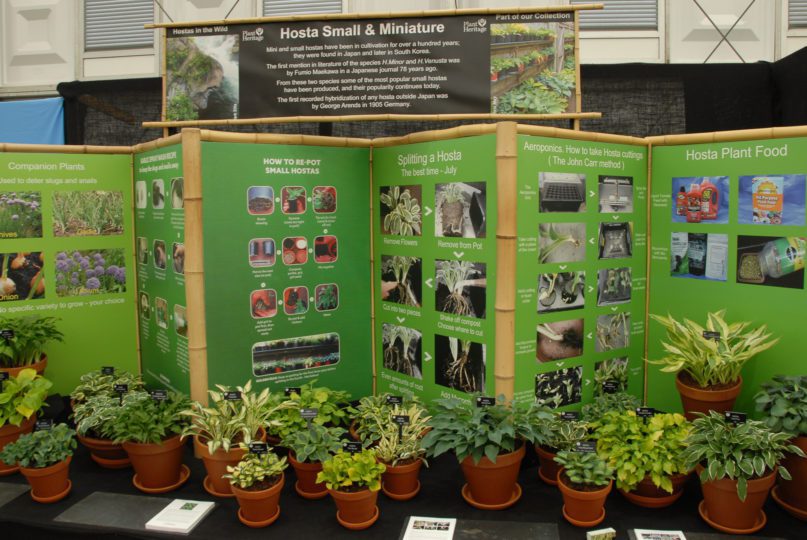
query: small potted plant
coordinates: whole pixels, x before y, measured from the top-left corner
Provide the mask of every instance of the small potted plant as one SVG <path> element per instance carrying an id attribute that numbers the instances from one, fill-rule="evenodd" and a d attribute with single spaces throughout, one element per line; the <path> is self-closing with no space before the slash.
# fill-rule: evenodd
<path id="1" fill-rule="evenodd" d="M 31 367 L 40 375 L 44 373 L 47 363 L 47 356 L 43 350 L 48 343 L 56 341 L 63 341 L 63 335 L 56 324 L 59 319 L 52 317 L 42 317 L 34 315 L 17 317 L 0 317 L 0 330 L 4 331 L 0 339 L 0 371 L 6 371 L 11 376 L 17 376 L 21 369 Z"/>
<path id="2" fill-rule="evenodd" d="M 595 452 L 564 450 L 556 455 L 555 460 L 563 467 L 558 473 L 557 484 L 562 494 L 564 504 L 562 512 L 565 519 L 572 524 L 579 527 L 592 527 L 602 522 L 605 517 L 604 503 L 612 488 L 613 469 Z"/>
<path id="3" fill-rule="evenodd" d="M 355 410 L 349 404 L 350 394 L 343 391 L 333 390 L 326 387 L 315 387 L 313 381 L 300 387 L 298 391 L 290 392 L 287 405 L 273 416 L 274 422 L 267 426 L 269 443 L 275 446 L 281 445 L 287 446 L 285 439 L 304 428 L 308 425 L 308 420 L 299 415 L 302 409 L 317 409 L 317 416 L 313 418 L 312 423 L 331 427 L 347 427 Z"/>
<path id="4" fill-rule="evenodd" d="M 624 392 L 616 392 L 611 394 L 605 393 L 595 397 L 592 401 L 583 406 L 581 410 L 581 419 L 587 423 L 592 423 L 601 419 L 607 412 L 612 411 L 622 412 L 634 410 L 641 405 L 639 398 L 631 394 Z"/>
<path id="5" fill-rule="evenodd" d="M 787 433 L 792 437 L 791 443 L 807 454 L 807 376 L 789 376 L 777 375 L 772 380 L 762 384 L 762 389 L 755 397 L 757 411 L 763 414 L 763 422 L 774 431 Z M 792 480 L 785 480 L 779 476 L 778 485 L 772 490 L 772 497 L 788 512 L 801 519 L 807 519 L 807 459 L 788 452 L 782 464 L 792 476 Z"/>
<path id="6" fill-rule="evenodd" d="M 769 492 L 774 484 L 777 472 L 785 479 L 792 479 L 785 468 L 778 465 L 788 452 L 805 457 L 801 449 L 789 443 L 790 434 L 773 432 L 760 421 L 748 420 L 736 425 L 715 411 L 694 420 L 685 452 L 687 467 L 695 467 L 700 476 L 704 498 L 699 507 L 700 516 L 711 526 L 721 531 L 736 534 L 751 534 L 761 529 L 766 524 L 766 517 L 762 509 Z"/>
<path id="7" fill-rule="evenodd" d="M 317 476 L 317 481 L 325 484 L 337 507 L 337 520 L 343 526 L 352 530 L 361 530 L 370 527 L 378 518 L 380 513 L 376 504 L 378 492 L 381 487 L 381 477 L 386 467 L 377 461 L 375 452 L 369 448 L 357 453 L 339 451 L 331 458 L 323 462 L 323 469 Z"/>
<path id="8" fill-rule="evenodd" d="M 89 372 L 81 375 L 79 383 L 71 393 L 70 396 L 71 406 L 74 408 L 78 405 L 97 395 L 114 396 L 118 396 L 115 388 L 125 385 L 129 391 L 142 391 L 144 388 L 144 384 L 140 376 L 123 370 L 117 370 L 113 369 L 110 371 L 103 369 Z"/>
<path id="9" fill-rule="evenodd" d="M 71 489 L 72 485 L 69 479 L 69 466 L 76 443 L 73 431 L 65 424 L 60 424 L 52 428 L 22 435 L 17 441 L 6 445 L 0 453 L 0 459 L 7 463 L 17 463 L 21 471 L 31 486 L 31 496 L 34 501 L 42 503 L 54 503 L 66 497 Z"/>
<path id="10" fill-rule="evenodd" d="M 561 451 L 573 449 L 578 442 L 588 438 L 588 428 L 585 422 L 573 419 L 566 419 L 559 414 L 552 417 L 545 425 L 549 432 L 549 436 L 533 445 L 539 460 L 538 476 L 544 482 L 550 485 L 557 485 L 557 477 L 560 468 L 555 460 L 556 455 Z"/>
<path id="11" fill-rule="evenodd" d="M 746 322 L 727 324 L 724 319 L 725 310 L 708 314 L 706 328 L 686 318 L 683 322 L 676 321 L 671 315 L 667 317 L 651 314 L 651 318 L 660 323 L 667 331 L 667 342 L 661 342 L 668 356 L 650 363 L 662 365 L 661 371 L 676 374 L 676 386 L 680 394 L 686 417 L 691 421 L 696 417 L 695 413 L 708 413 L 711 409 L 721 413 L 731 409 L 741 389 L 742 381 L 741 373 L 744 365 L 756 355 L 770 348 L 778 342 L 778 338 L 772 339 L 765 325 L 746 332 L 750 323 Z"/>
<path id="12" fill-rule="evenodd" d="M 286 457 L 279 458 L 272 451 L 260 454 L 248 453 L 249 447 L 242 442 L 240 448 L 245 454 L 235 466 L 228 466 L 225 477 L 231 484 L 231 488 L 239 504 L 238 518 L 241 522 L 250 527 L 256 528 L 265 527 L 273 523 L 280 515 L 279 501 L 284 482 L 284 471 L 287 467 Z"/>
<path id="13" fill-rule="evenodd" d="M 305 499 L 319 499 L 328 495 L 327 487 L 317 479 L 318 474 L 322 469 L 322 463 L 334 454 L 342 449 L 342 437 L 346 432 L 345 428 L 335 427 L 327 427 L 313 423 L 309 427 L 304 427 L 292 435 L 286 437 L 285 444 L 289 451 L 289 461 L 294 469 L 297 477 L 294 490 Z"/>
<path id="14" fill-rule="evenodd" d="M 36 413 L 43 407 L 52 383 L 39 375 L 34 369 L 27 368 L 20 371 L 18 375 L 7 380 L 0 382 L 0 451 L 9 443 L 14 442 L 23 434 L 32 432 L 36 419 Z M 15 473 L 19 468 L 15 462 L 6 462 L 0 457 L 0 477 Z"/>

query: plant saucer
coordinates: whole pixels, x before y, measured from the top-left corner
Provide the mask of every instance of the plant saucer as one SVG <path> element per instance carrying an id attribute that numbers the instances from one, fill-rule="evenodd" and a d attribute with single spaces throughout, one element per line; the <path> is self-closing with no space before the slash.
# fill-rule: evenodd
<path id="1" fill-rule="evenodd" d="M 404 501 L 409 500 L 415 497 L 419 492 L 421 488 L 421 484 L 418 479 L 416 488 L 412 492 L 404 494 L 400 494 L 392 493 L 388 491 L 382 482 L 382 490 L 384 494 L 388 497 L 393 500 L 400 501 Z"/>
<path id="2" fill-rule="evenodd" d="M 126 468 L 131 467 L 131 462 L 129 458 L 114 459 L 104 458 L 91 453 L 90 456 L 93 461 L 101 467 L 107 469 L 122 469 Z"/>
<path id="3" fill-rule="evenodd" d="M 376 505 L 374 509 L 374 513 L 372 517 L 368 520 L 364 522 L 357 523 L 344 521 L 341 517 L 339 512 L 337 511 L 336 517 L 339 524 L 348 529 L 353 530 L 361 530 L 366 529 L 373 525 L 378 519 L 380 515 L 379 507 Z"/>
<path id="4" fill-rule="evenodd" d="M 148 488 L 140 484 L 137 478 L 137 474 L 135 473 L 132 480 L 134 486 L 144 493 L 155 494 L 167 493 L 176 489 L 183 485 L 188 479 L 190 475 L 190 471 L 187 465 L 183 464 L 182 463 L 179 480 L 174 484 L 167 486 L 155 488 Z"/>
<path id="5" fill-rule="evenodd" d="M 567 512 L 565 503 L 562 508 L 562 512 L 563 516 L 567 521 L 573 525 L 578 527 L 587 528 L 595 526 L 601 523 L 605 518 L 606 512 L 604 506 L 602 509 L 602 513 L 599 517 L 592 521 L 582 521 L 572 518 Z"/>
<path id="6" fill-rule="evenodd" d="M 469 485 L 466 483 L 463 487 L 461 493 L 467 503 L 476 508 L 484 510 L 500 510 L 508 508 L 514 505 L 520 498 L 522 494 L 522 487 L 516 482 L 514 490 L 509 500 L 503 503 L 497 504 L 485 504 L 475 501 L 471 496 Z"/>
<path id="7" fill-rule="evenodd" d="M 328 492 L 327 488 L 320 492 L 313 492 L 303 491 L 299 486 L 299 481 L 296 481 L 294 487 L 296 492 L 302 497 L 306 499 L 313 500 L 320 499 L 328 496 Z"/>
<path id="8" fill-rule="evenodd" d="M 30 493 L 32 499 L 36 502 L 44 504 L 48 504 L 57 502 L 63 499 L 68 495 L 72 488 L 72 481 L 68 479 L 67 486 L 65 490 L 57 494 L 53 495 L 49 497 L 40 497 L 34 494 L 32 489 Z"/>
<path id="9" fill-rule="evenodd" d="M 555 486 L 558 484 L 557 479 L 550 479 L 549 477 L 545 476 L 541 467 L 539 467 L 538 470 L 538 474 L 540 479 L 544 482 L 550 485 Z"/>
<path id="10" fill-rule="evenodd" d="M 735 529 L 716 523 L 709 518 L 706 510 L 705 501 L 703 500 L 699 503 L 698 510 L 701 517 L 712 527 L 717 530 L 728 533 L 733 534 L 745 535 L 754 533 L 764 528 L 767 522 L 767 517 L 765 511 L 760 509 L 760 515 L 758 518 L 756 523 L 751 528 L 745 529 Z"/>
<path id="11" fill-rule="evenodd" d="M 263 521 L 249 521 L 243 516 L 241 508 L 239 508 L 237 513 L 239 521 L 245 525 L 252 528 L 262 528 L 270 525 L 275 522 L 278 518 L 280 514 L 280 506 L 278 506 L 276 512 L 272 516 L 267 519 Z"/>
<path id="12" fill-rule="evenodd" d="M 774 500 L 780 507 L 793 516 L 801 520 L 807 521 L 807 510 L 796 507 L 786 502 L 779 496 L 778 491 L 779 486 L 775 486 L 771 491 L 771 495 Z"/>
<path id="13" fill-rule="evenodd" d="M 232 491 L 228 492 L 219 492 L 215 490 L 211 482 L 210 483 L 209 475 L 206 475 L 203 482 L 203 487 L 207 493 L 213 496 L 223 498 L 231 498 L 236 496 Z"/>
<path id="14" fill-rule="evenodd" d="M 0 477 L 9 476 L 18 472 L 19 470 L 19 466 L 11 466 L 13 467 L 4 468 L 0 469 Z"/>

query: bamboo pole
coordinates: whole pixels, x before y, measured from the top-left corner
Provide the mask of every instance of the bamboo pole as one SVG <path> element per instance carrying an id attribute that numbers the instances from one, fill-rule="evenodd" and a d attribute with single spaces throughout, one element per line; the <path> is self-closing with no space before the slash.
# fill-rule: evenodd
<path id="1" fill-rule="evenodd" d="M 181 144 L 182 141 L 181 134 L 177 133 L 168 137 L 157 139 L 143 143 L 138 144 L 131 147 L 131 153 L 136 154 L 141 153 L 172 145 Z"/>
<path id="2" fill-rule="evenodd" d="M 376 259 L 373 248 L 374 244 L 374 202 L 373 153 L 373 148 L 370 146 L 369 151 L 368 175 L 369 179 L 369 214 L 370 218 L 369 222 L 370 270 L 370 306 L 371 324 L 370 328 L 371 334 L 371 353 L 372 375 L 372 389 L 373 395 L 377 395 L 377 390 L 378 382 L 377 378 L 378 372 L 376 362 L 376 334 L 375 291 L 376 291 L 375 280 Z"/>
<path id="3" fill-rule="evenodd" d="M 761 139 L 759 140 L 807 136 L 807 126 L 789 126 L 785 127 L 764 128 L 716 132 L 657 136 L 645 138 L 652 146 L 665 146 L 695 144 L 729 142 L 736 142 Z"/>
<path id="4" fill-rule="evenodd" d="M 0 152 L 35 153 L 85 154 L 131 154 L 132 148 L 128 146 L 108 146 L 86 145 L 56 145 L 34 144 L 0 143 Z"/>
<path id="5" fill-rule="evenodd" d="M 415 134 L 409 134 L 404 136 L 376 138 L 371 140 L 370 143 L 373 148 L 378 148 L 406 144 L 410 144 L 416 142 L 429 142 L 496 133 L 497 124 L 478 124 L 458 126 L 446 129 L 425 131 Z"/>
<path id="6" fill-rule="evenodd" d="M 137 240 L 136 228 L 135 185 L 134 177 L 135 173 L 134 156 L 134 151 L 129 154 L 130 164 L 130 209 L 132 218 L 130 224 L 132 232 L 133 230 L 131 245 L 133 258 L 136 257 L 137 250 L 136 246 Z M 136 313 L 135 320 L 136 355 L 138 366 L 138 373 L 143 374 L 142 361 L 142 351 L 140 335 L 140 300 L 139 279 L 132 279 L 134 286 L 134 305 Z M 134 268 L 137 269 L 137 261 L 135 261 Z"/>
<path id="7" fill-rule="evenodd" d="M 160 56 L 160 69 L 162 90 L 161 99 L 161 121 L 167 121 L 167 33 L 167 29 L 160 29 L 160 40 L 162 49 Z M 169 133 L 169 127 L 163 127 L 163 137 L 168 137 Z"/>
<path id="8" fill-rule="evenodd" d="M 576 109 L 578 112 L 582 111 L 582 100 L 581 77 L 580 44 L 579 31 L 580 33 L 579 17 L 579 13 L 575 12 L 574 15 L 574 44 L 575 66 L 575 97 Z M 579 118 L 575 118 L 573 126 L 575 131 L 576 130 L 580 131 L 581 127 Z M 561 43 L 560 47 L 564 47 L 564 43 Z"/>
<path id="9" fill-rule="evenodd" d="M 207 130 L 202 129 L 201 134 L 201 141 L 210 142 L 241 143 L 250 144 L 276 144 L 337 147 L 368 147 L 372 144 L 369 139 L 304 135 L 242 133 Z"/>
<path id="10" fill-rule="evenodd" d="M 539 136 L 563 139 L 571 139 L 596 142 L 647 146 L 649 143 L 648 139 L 629 136 L 617 135 L 573 130 L 541 126 L 537 126 L 518 124 L 517 127 L 519 134 Z"/>
<path id="11" fill-rule="evenodd" d="M 652 257 L 652 248 L 650 244 L 652 224 L 651 218 L 652 160 L 652 145 L 649 145 L 647 149 L 648 162 L 647 169 L 646 208 L 646 252 L 645 293 L 645 306 L 643 348 L 643 361 L 644 365 L 643 376 L 643 394 L 642 401 L 643 405 L 647 405 L 648 377 L 649 361 L 648 357 L 649 339 L 649 328 L 650 298 L 651 276 L 650 272 Z"/>

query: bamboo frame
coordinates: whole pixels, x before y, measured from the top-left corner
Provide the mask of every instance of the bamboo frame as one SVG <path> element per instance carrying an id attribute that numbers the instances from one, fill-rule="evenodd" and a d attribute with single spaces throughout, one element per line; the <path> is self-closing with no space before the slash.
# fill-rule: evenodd
<path id="1" fill-rule="evenodd" d="M 579 14 L 575 11 L 574 18 L 574 44 L 575 66 L 575 95 L 576 109 L 578 112 L 582 111 L 582 97 L 581 78 L 580 45 L 580 39 L 579 35 L 580 31 Z M 575 118 L 573 122 L 573 128 L 578 131 L 581 129 L 580 122 L 580 118 Z M 562 43 L 560 47 L 564 47 Z"/>
<path id="2" fill-rule="evenodd" d="M 690 144 L 698 144 L 728 142 L 735 142 L 759 139 L 776 139 L 792 137 L 807 136 L 807 126 L 787 126 L 785 127 L 778 127 L 716 132 L 711 132 L 647 137 L 645 140 L 652 146 L 666 146 Z"/>

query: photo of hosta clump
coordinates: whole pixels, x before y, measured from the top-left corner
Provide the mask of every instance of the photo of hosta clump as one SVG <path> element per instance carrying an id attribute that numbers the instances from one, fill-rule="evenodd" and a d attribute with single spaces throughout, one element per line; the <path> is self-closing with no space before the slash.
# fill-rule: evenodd
<path id="1" fill-rule="evenodd" d="M 148 194 L 147 189 L 147 185 L 146 181 L 142 180 L 135 183 L 135 207 L 138 209 L 145 209 L 147 206 Z"/>
<path id="2" fill-rule="evenodd" d="M 435 188 L 435 236 L 443 237 L 485 238 L 486 234 L 486 182 L 480 182 L 464 183 L 460 182 L 444 184 L 437 184 Z"/>
<path id="3" fill-rule="evenodd" d="M 250 297 L 251 314 L 253 318 L 257 319 L 274 317 L 277 313 L 277 295 L 275 290 L 271 289 L 260 289 L 251 292 Z"/>
<path id="4" fill-rule="evenodd" d="M 586 223 L 541 223 L 539 227 L 538 264 L 574 262 L 585 261 L 586 237 Z"/>
<path id="5" fill-rule="evenodd" d="M 315 307 L 317 311 L 332 311 L 338 308 L 339 302 L 339 292 L 338 285 L 334 283 L 317 285 L 315 289 Z"/>
<path id="6" fill-rule="evenodd" d="M 435 383 L 442 386 L 468 393 L 484 392 L 485 386 L 486 346 L 467 339 L 435 335 Z"/>
<path id="7" fill-rule="evenodd" d="M 544 213 L 577 212 L 586 212 L 586 176 L 582 174 L 547 172 L 540 172 L 539 177 L 539 212 Z"/>
<path id="8" fill-rule="evenodd" d="M 383 366 L 387 369 L 392 370 L 417 379 L 422 379 L 422 335 L 419 331 L 406 327 L 385 323 L 382 328 Z"/>
<path id="9" fill-rule="evenodd" d="M 166 299 L 159 297 L 155 297 L 155 316 L 157 325 L 161 328 L 166 329 L 168 328 L 169 314 L 168 316 L 168 304 Z"/>
<path id="10" fill-rule="evenodd" d="M 250 240 L 248 249 L 249 251 L 249 265 L 256 268 L 265 267 L 270 267 L 274 265 L 276 261 L 276 247 L 273 238 L 257 238 Z"/>
<path id="11" fill-rule="evenodd" d="M 72 253 L 61 252 L 56 255 L 55 267 L 56 275 L 56 292 L 59 297 L 115 293 L 126 292 L 126 273 L 124 253 L 124 249 L 114 248 L 112 249 L 73 251 Z"/>
<path id="12" fill-rule="evenodd" d="M 119 235 L 123 233 L 123 196 L 121 191 L 59 191 L 53 193 L 53 223 L 55 236 L 76 236 Z"/>
<path id="13" fill-rule="evenodd" d="M 315 186 L 312 191 L 312 205 L 315 213 L 332 213 L 336 211 L 337 207 L 337 192 L 335 187 L 331 186 Z"/>
<path id="14" fill-rule="evenodd" d="M 306 313 L 308 311 L 309 303 L 309 295 L 307 287 L 303 286 L 299 286 L 297 287 L 289 287 L 284 290 L 283 301 L 284 312 L 288 315 L 297 315 Z"/>
<path id="15" fill-rule="evenodd" d="M 139 312 L 142 319 L 147 320 L 150 318 L 151 312 L 150 299 L 148 294 L 144 292 L 139 292 Z"/>
<path id="16" fill-rule="evenodd" d="M 598 316 L 597 320 L 596 337 L 596 344 L 595 348 L 596 352 L 603 352 L 611 350 L 624 348 L 629 346 L 630 326 L 630 313 L 626 312 Z"/>
<path id="17" fill-rule="evenodd" d="M 177 210 L 184 209 L 184 178 L 175 178 L 171 180 L 171 208 Z"/>
<path id="18" fill-rule="evenodd" d="M 601 361 L 595 364 L 594 379 L 594 393 L 595 397 L 606 393 L 614 393 L 627 391 L 628 387 L 628 357 L 618 357 Z"/>
<path id="19" fill-rule="evenodd" d="M 154 264 L 156 268 L 164 270 L 166 267 L 167 262 L 166 247 L 164 240 L 154 240 L 153 244 Z"/>
<path id="20" fill-rule="evenodd" d="M 41 193 L 34 191 L 24 192 L 0 192 L 0 238 L 42 238 L 42 222 Z"/>
<path id="21" fill-rule="evenodd" d="M 537 312 L 542 313 L 578 309 L 584 307 L 585 297 L 584 293 L 585 285 L 585 271 L 576 271 L 574 272 L 548 273 L 539 275 L 538 284 L 538 301 Z"/>
<path id="22" fill-rule="evenodd" d="M 538 361 L 547 362 L 580 356 L 583 354 L 584 338 L 584 322 L 583 318 L 549 323 L 544 323 L 537 325 L 537 341 L 536 356 Z"/>
<path id="23" fill-rule="evenodd" d="M 250 186 L 247 191 L 247 205 L 248 213 L 254 215 L 269 215 L 273 213 L 274 209 L 274 191 L 272 187 L 268 186 Z"/>
<path id="24" fill-rule="evenodd" d="M 632 256 L 632 234 L 633 228 L 631 222 L 618 222 L 616 223 L 600 223 L 599 232 L 599 259 L 627 258 Z"/>
<path id="25" fill-rule="evenodd" d="M 435 298 L 435 310 L 458 315 L 484 319 L 486 315 L 486 264 L 455 260 L 436 260 L 436 270 L 435 281 L 436 285 Z"/>
<path id="26" fill-rule="evenodd" d="M 174 322 L 176 333 L 181 336 L 187 338 L 188 326 L 186 314 L 186 307 L 179 305 L 174 305 Z"/>
<path id="27" fill-rule="evenodd" d="M 17 252 L 0 254 L 0 263 L 2 270 L 0 277 L 0 301 L 11 301 L 36 299 L 45 297 L 44 260 L 43 252 Z"/>
<path id="28" fill-rule="evenodd" d="M 254 376 L 259 377 L 287 372 L 328 366 L 337 364 L 340 359 L 340 339 L 337 333 L 325 333 L 314 335 L 255 343 L 252 348 L 252 368 Z"/>
<path id="29" fill-rule="evenodd" d="M 314 247 L 314 258 L 316 263 L 330 263 L 335 262 L 338 258 L 338 244 L 337 237 L 332 235 L 315 236 Z"/>
<path id="30" fill-rule="evenodd" d="M 405 236 L 421 236 L 422 232 L 421 193 L 421 185 L 408 185 L 406 186 L 385 186 L 380 188 L 380 194 L 381 230 L 382 234 Z"/>
<path id="31" fill-rule="evenodd" d="M 300 186 L 284 186 L 281 191 L 281 198 L 282 210 L 284 214 L 300 214 L 305 212 L 306 208 L 306 191 L 304 187 Z"/>
<path id="32" fill-rule="evenodd" d="M 540 406 L 547 406 L 551 408 L 557 408 L 581 402 L 582 376 L 583 370 L 582 366 L 578 366 L 537 374 L 535 378 L 535 389 L 536 403 Z"/>
<path id="33" fill-rule="evenodd" d="M 165 187 L 163 179 L 156 179 L 152 181 L 152 205 L 154 209 L 163 209 L 165 204 Z"/>
<path id="34" fill-rule="evenodd" d="M 629 266 L 620 268 L 602 269 L 598 271 L 598 291 L 597 306 L 614 305 L 630 302 L 632 289 L 632 270 Z"/>
<path id="35" fill-rule="evenodd" d="M 414 307 L 420 307 L 422 296 L 422 260 L 416 257 L 406 256 L 394 256 L 382 255 L 381 260 L 381 288 L 382 300 Z"/>
<path id="36" fill-rule="evenodd" d="M 172 243 L 172 253 L 173 269 L 175 273 L 180 274 L 184 274 L 184 264 L 185 258 L 184 243 Z"/>

